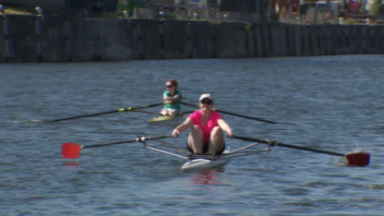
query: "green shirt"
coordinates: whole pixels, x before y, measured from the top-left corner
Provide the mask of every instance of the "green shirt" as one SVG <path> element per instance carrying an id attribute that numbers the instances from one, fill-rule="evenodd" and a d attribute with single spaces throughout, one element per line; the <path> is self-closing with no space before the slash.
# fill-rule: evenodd
<path id="1" fill-rule="evenodd" d="M 170 97 L 175 97 L 173 96 L 178 95 L 180 96 L 180 99 L 178 101 L 171 103 L 173 104 L 168 104 L 164 105 L 164 108 L 167 109 L 172 109 L 181 110 L 180 101 L 182 99 L 182 95 L 180 91 L 177 90 L 175 95 L 171 95 L 172 94 L 168 91 L 165 91 L 163 95 L 163 96 Z"/>

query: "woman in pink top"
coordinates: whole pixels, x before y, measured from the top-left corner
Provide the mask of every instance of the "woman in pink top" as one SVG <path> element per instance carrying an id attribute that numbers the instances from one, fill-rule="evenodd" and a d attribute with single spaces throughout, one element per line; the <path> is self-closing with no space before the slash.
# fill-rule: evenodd
<path id="1" fill-rule="evenodd" d="M 212 98 L 210 94 L 202 94 L 199 100 L 199 105 L 200 109 L 192 113 L 182 124 L 178 126 L 173 130 L 172 134 L 175 138 L 180 133 L 192 128 L 188 138 L 188 148 L 192 153 L 197 154 L 203 154 L 208 153 L 213 155 L 222 154 L 225 149 L 225 145 L 223 131 L 225 131 L 228 137 L 232 137 L 233 135 L 231 128 L 218 112 L 212 110 L 214 104 Z"/>

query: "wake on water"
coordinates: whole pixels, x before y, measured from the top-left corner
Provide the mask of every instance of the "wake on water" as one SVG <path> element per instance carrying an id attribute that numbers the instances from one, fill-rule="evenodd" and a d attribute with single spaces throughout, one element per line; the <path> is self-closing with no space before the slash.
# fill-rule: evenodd
<path id="1" fill-rule="evenodd" d="M 17 120 L 13 122 L 15 123 L 30 122 L 45 122 L 42 120 L 33 119 L 31 120 L 21 120 L 17 121 Z"/>

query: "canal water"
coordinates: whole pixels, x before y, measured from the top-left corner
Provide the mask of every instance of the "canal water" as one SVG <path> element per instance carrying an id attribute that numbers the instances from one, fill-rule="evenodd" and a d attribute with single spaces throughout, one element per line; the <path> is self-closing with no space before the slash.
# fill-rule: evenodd
<path id="1" fill-rule="evenodd" d="M 384 135 L 384 78 L 383 69 L 384 55 L 369 55 L 365 56 L 340 56 L 293 58 L 139 61 L 109 63 L 66 63 L 0 64 L 0 93 L 1 97 L 0 120 L 0 215 L 226 215 L 383 215 L 384 208 L 383 157 Z M 274 121 L 279 124 L 269 124 L 223 114 L 236 135 L 275 140 L 279 142 L 344 153 L 360 150 L 371 152 L 371 165 L 366 167 L 347 167 L 344 158 L 279 147 L 273 147 L 271 152 L 235 158 L 222 169 L 187 172 L 180 172 L 184 160 L 142 148 L 140 144 L 134 143 L 83 149 L 78 160 L 70 160 L 61 158 L 61 144 L 71 142 L 86 145 L 134 139 L 139 135 L 169 135 L 175 125 L 148 126 L 146 122 L 155 116 L 150 114 L 126 112 L 52 123 L 42 123 L 34 120 L 48 120 L 119 109 L 124 107 L 139 106 L 161 102 L 166 80 L 172 78 L 177 79 L 185 102 L 196 104 L 201 93 L 212 93 L 217 109 Z M 227 146 L 236 149 L 252 143 L 226 138 Z M 186 145 L 187 132 L 178 137 L 165 140 L 182 147 Z M 147 109 L 158 112 L 161 107 Z M 184 106 L 183 111 L 192 110 Z M 265 145 L 254 149 L 265 149 Z"/>

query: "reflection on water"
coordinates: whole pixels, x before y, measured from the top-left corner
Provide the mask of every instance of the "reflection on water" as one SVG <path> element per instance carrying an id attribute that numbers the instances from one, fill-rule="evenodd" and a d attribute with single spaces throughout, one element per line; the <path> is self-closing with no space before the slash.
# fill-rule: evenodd
<path id="1" fill-rule="evenodd" d="M 63 165 L 66 166 L 79 166 L 82 164 L 80 162 L 76 161 L 72 161 L 68 162 L 64 162 Z"/>
<path id="2" fill-rule="evenodd" d="M 224 169 L 222 168 L 218 168 L 220 169 L 212 169 L 200 171 L 193 175 L 191 179 L 193 183 L 193 185 L 231 185 L 230 182 L 224 181 L 220 181 L 220 174 L 224 172 Z"/>

